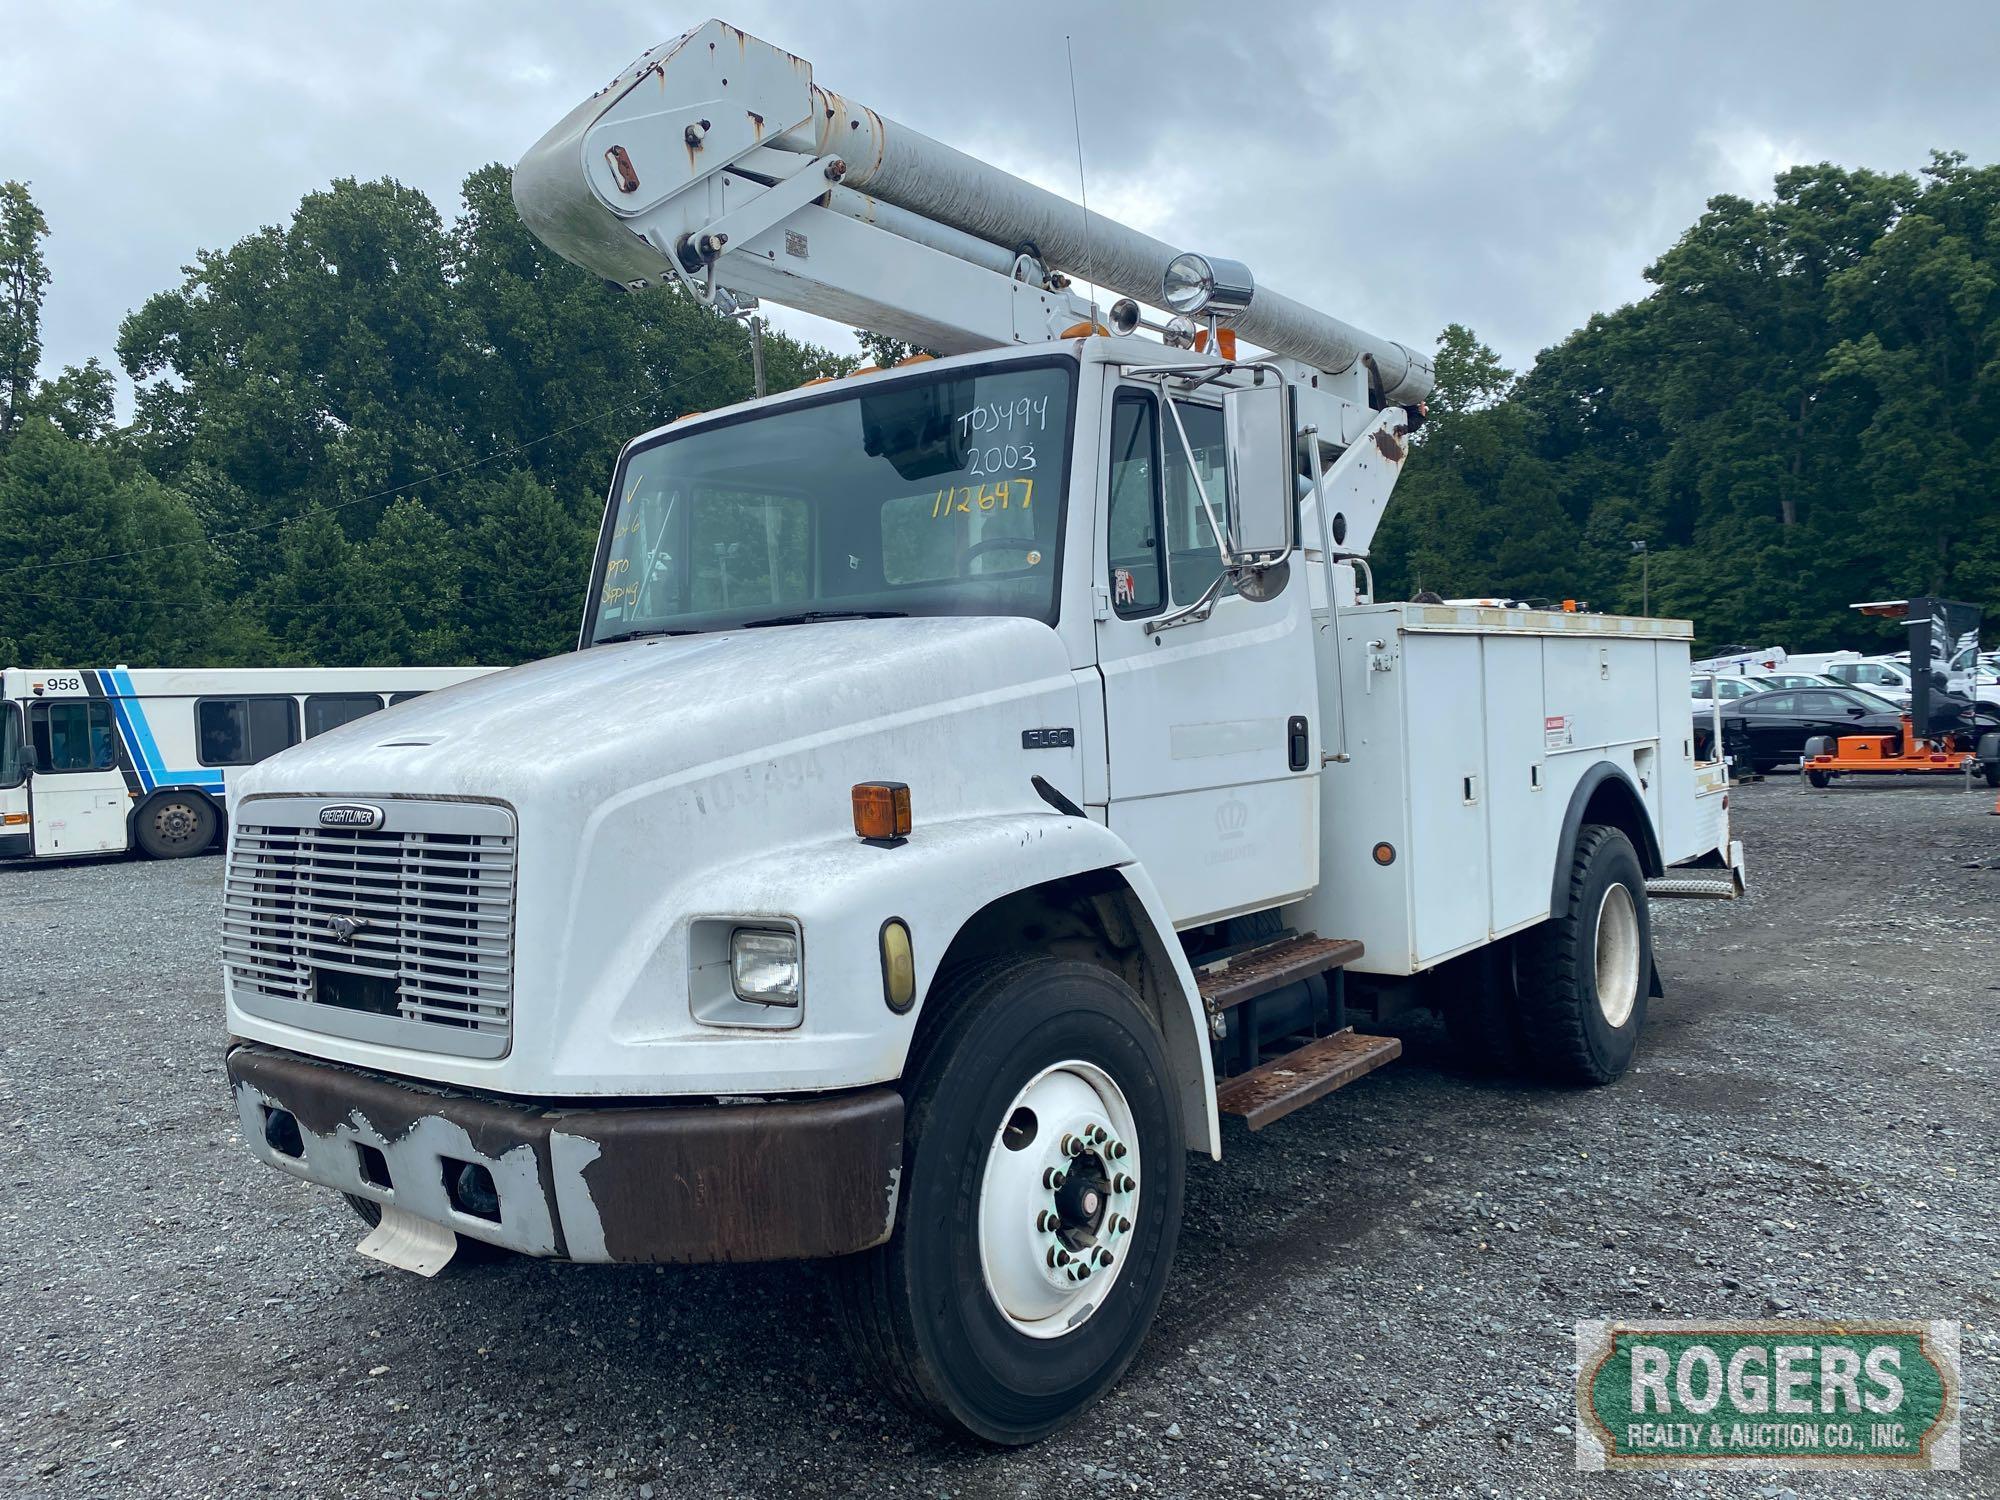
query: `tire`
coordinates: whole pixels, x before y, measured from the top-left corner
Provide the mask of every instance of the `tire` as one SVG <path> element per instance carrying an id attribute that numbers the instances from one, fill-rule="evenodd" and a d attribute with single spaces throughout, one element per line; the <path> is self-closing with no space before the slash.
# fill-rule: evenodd
<path id="1" fill-rule="evenodd" d="M 1776 769 L 1780 762 L 1765 760 L 1752 761 L 1752 772 L 1757 775 L 1768 775 Z"/>
<path id="2" fill-rule="evenodd" d="M 1002 960 L 970 970 L 932 993 L 939 1024 L 920 1033 L 905 1075 L 905 1160 L 896 1227 L 887 1245 L 834 1262 L 835 1300 L 843 1335 L 857 1364 L 898 1402 L 960 1433 L 997 1445 L 1031 1444 L 1072 1420 L 1116 1381 L 1139 1349 L 1164 1293 L 1180 1224 L 1185 1175 L 1185 1130 L 1163 1042 L 1133 993 L 1114 973 L 1093 964 L 1040 958 Z M 1113 1138 L 1075 1158 L 1064 1153 L 1063 1141 L 1101 1116 Z M 1105 1245 L 1072 1227 L 1094 1200 Z M 1073 1181 L 1066 1197 L 1044 1186 L 1056 1161 Z M 1077 1258 L 1060 1274 L 1045 1261 L 1073 1242 Z M 1108 1282 L 1071 1284 L 1066 1278 L 1085 1262 Z M 1105 1247 L 1113 1254 L 1108 1268 L 1091 1258 Z"/>
<path id="3" fill-rule="evenodd" d="M 1808 760 L 1821 755 L 1832 755 L 1837 748 L 1835 740 L 1829 736 L 1814 736 L 1807 739 L 1803 747 L 1801 759 Z"/>
<path id="4" fill-rule="evenodd" d="M 1523 1032 L 1537 1069 L 1552 1082 L 1598 1087 L 1616 1080 L 1629 1069 L 1645 1019 L 1652 968 L 1650 925 L 1643 869 L 1629 838 L 1616 827 L 1587 823 L 1579 833 L 1569 875 L 1567 912 L 1520 935 L 1516 957 Z"/>
<path id="5" fill-rule="evenodd" d="M 1441 987 L 1450 986 L 1439 1006 L 1456 1061 L 1464 1070 L 1487 1077 L 1513 1076 L 1527 1071 L 1527 1051 L 1521 1025 L 1517 982 L 1514 969 L 1514 943 L 1492 943 L 1445 968 L 1434 979 Z"/>
<path id="6" fill-rule="evenodd" d="M 1815 770 L 1807 771 L 1807 779 L 1812 787 L 1822 789 L 1827 788 L 1832 782 L 1832 773 Z"/>
<path id="7" fill-rule="evenodd" d="M 163 792 L 144 803 L 133 817 L 137 845 L 144 854 L 153 859 L 167 859 L 193 856 L 206 851 L 214 842 L 218 825 L 214 804 L 198 792 Z"/>
<path id="8" fill-rule="evenodd" d="M 357 1216 L 372 1229 L 379 1226 L 381 1219 L 381 1205 L 378 1201 L 355 1194 L 342 1192 L 341 1196 Z"/>

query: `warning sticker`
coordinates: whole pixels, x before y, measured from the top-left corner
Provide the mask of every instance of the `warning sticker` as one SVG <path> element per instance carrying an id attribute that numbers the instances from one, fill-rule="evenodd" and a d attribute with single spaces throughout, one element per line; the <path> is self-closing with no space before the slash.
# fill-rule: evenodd
<path id="1" fill-rule="evenodd" d="M 1573 744 L 1572 721 L 1569 716 L 1546 716 L 1544 723 L 1544 734 L 1545 748 L 1549 750 L 1568 748 Z"/>

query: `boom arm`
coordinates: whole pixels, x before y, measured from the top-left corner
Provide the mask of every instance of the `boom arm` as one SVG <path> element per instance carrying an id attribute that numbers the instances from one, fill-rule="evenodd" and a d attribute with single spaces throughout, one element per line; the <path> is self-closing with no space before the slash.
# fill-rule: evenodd
<path id="1" fill-rule="evenodd" d="M 714 301 L 719 291 L 756 295 L 948 352 L 1048 340 L 1093 313 L 1060 273 L 1079 274 L 1133 299 L 1157 305 L 1173 247 L 1022 181 L 813 84 L 811 64 L 713 19 L 645 55 L 536 142 L 515 170 L 513 195 L 525 223 L 558 253 L 631 289 L 679 281 Z M 1262 287 L 1229 324 L 1247 340 L 1333 375 L 1365 364 L 1384 402 L 1418 402 L 1433 384 L 1429 359 Z"/>

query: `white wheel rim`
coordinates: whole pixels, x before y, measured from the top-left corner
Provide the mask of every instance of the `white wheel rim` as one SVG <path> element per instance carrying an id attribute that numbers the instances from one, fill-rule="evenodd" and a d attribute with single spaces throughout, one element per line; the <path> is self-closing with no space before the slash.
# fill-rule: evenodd
<path id="1" fill-rule="evenodd" d="M 979 1200 L 979 1239 L 983 1280 L 996 1308 L 1016 1330 L 1035 1338 L 1057 1338 L 1081 1326 L 1102 1303 L 1125 1267 L 1142 1179 L 1140 1146 L 1131 1107 L 1104 1070 L 1082 1061 L 1065 1061 L 1045 1069 L 1020 1090 L 999 1121 L 989 1147 Z M 1031 1118 L 1032 1136 L 1016 1126 Z"/>
<path id="2" fill-rule="evenodd" d="M 1596 926 L 1596 1001 L 1607 1025 L 1614 1029 L 1622 1027 L 1631 1016 L 1637 1000 L 1639 981 L 1639 927 L 1635 903 L 1628 887 L 1616 882 L 1607 887 L 1600 904 Z"/>

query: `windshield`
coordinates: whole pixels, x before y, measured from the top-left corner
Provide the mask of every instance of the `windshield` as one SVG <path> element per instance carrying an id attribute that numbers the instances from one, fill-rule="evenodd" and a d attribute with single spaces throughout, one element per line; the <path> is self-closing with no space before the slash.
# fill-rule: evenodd
<path id="1" fill-rule="evenodd" d="M 0 702 L 0 789 L 18 787 L 25 778 L 26 770 L 24 758 L 19 707 L 11 702 Z"/>
<path id="2" fill-rule="evenodd" d="M 594 580 L 589 640 L 594 644 L 651 633 L 706 631 L 830 618 L 906 615 L 1017 615 L 1055 623 L 1074 364 L 1065 359 L 855 386 L 835 397 L 665 439 L 628 454 L 620 469 Z"/>

